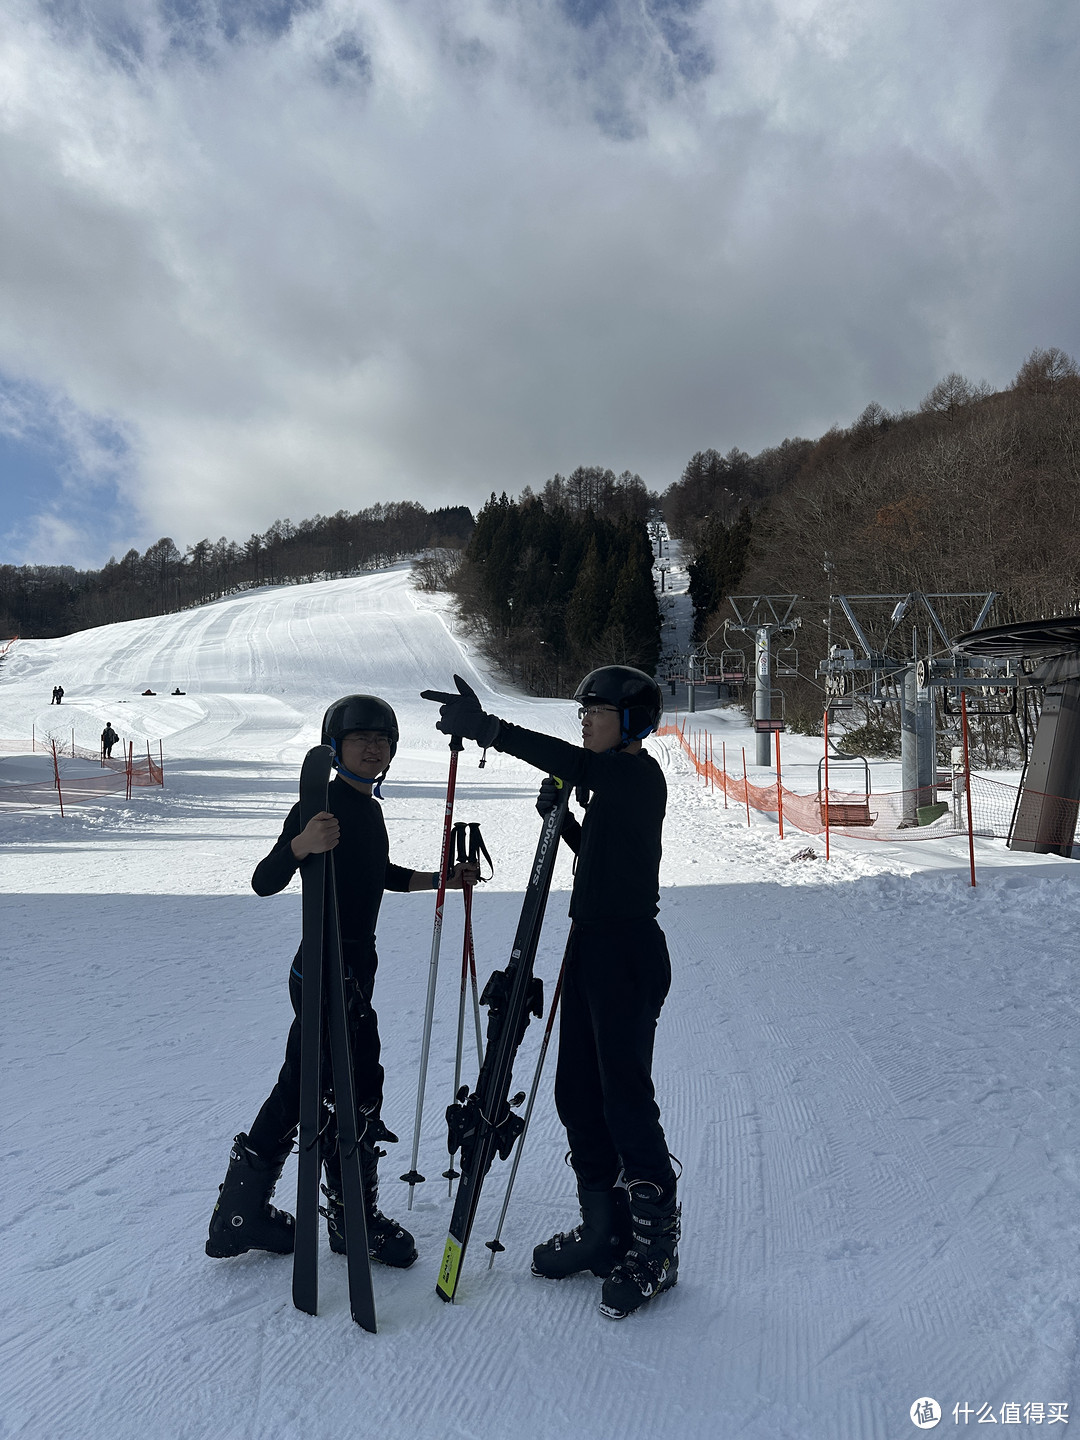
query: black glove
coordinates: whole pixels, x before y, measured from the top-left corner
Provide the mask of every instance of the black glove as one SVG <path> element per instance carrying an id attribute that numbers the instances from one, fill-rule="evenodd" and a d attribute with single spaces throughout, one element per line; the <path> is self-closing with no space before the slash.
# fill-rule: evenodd
<path id="1" fill-rule="evenodd" d="M 552 776 L 547 776 L 542 782 L 536 800 L 536 810 L 542 817 L 546 817 L 557 805 L 559 800 L 560 788 L 558 781 Z"/>
<path id="2" fill-rule="evenodd" d="M 458 689 L 458 694 L 426 690 L 421 693 L 421 698 L 440 704 L 441 708 L 436 728 L 443 733 L 473 740 L 486 749 L 494 742 L 502 723 L 500 719 L 485 712 L 472 688 L 457 674 L 453 678 Z"/>

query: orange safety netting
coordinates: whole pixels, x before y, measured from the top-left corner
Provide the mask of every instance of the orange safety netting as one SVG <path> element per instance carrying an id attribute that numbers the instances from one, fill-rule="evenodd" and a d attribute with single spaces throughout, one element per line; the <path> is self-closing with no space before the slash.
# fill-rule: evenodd
<path id="1" fill-rule="evenodd" d="M 105 759 L 83 747 L 72 744 L 65 750 L 33 742 L 31 752 L 48 753 L 53 759 L 53 774 L 47 779 L 0 783 L 0 805 L 33 806 L 78 803 L 98 798 L 107 794 L 130 794 L 131 788 L 164 785 L 161 760 L 154 760 L 149 752 L 136 756 L 133 752 L 123 759 Z M 99 773 L 80 773 L 70 766 L 60 765 L 63 760 L 95 761 L 100 767 Z M 25 748 L 19 742 L 0 739 L 0 751 L 19 752 Z"/>
<path id="2" fill-rule="evenodd" d="M 829 831 L 856 838 L 891 841 L 908 841 L 968 833 L 967 798 L 964 774 L 959 773 L 944 794 L 949 808 L 934 822 L 918 826 L 908 818 L 915 809 L 915 801 L 922 803 L 925 792 L 894 791 L 878 793 L 841 791 L 828 787 Z M 799 795 L 780 784 L 758 785 L 725 772 L 707 753 L 698 753 L 709 741 L 687 736 L 684 725 L 665 725 L 655 733 L 676 738 L 699 774 L 715 791 L 725 793 L 729 804 L 746 805 L 765 814 L 779 815 L 805 832 L 817 835 L 825 832 L 825 796 L 822 791 Z M 1018 787 L 972 774 L 970 778 L 972 833 L 981 837 L 1008 838 L 1018 796 Z M 1075 826 L 1076 803 L 1061 799 L 1061 834 L 1064 838 L 1069 806 Z M 1040 838 L 1048 839 L 1044 821 Z"/>

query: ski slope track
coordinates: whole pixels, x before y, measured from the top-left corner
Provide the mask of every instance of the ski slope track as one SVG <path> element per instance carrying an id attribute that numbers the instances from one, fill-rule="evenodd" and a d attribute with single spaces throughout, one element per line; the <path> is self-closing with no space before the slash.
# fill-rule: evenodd
<path id="1" fill-rule="evenodd" d="M 978 888 L 969 887 L 964 838 L 892 846 L 839 838 L 826 865 L 823 843 L 731 806 L 705 788 L 672 740 L 649 740 L 670 785 L 661 902 L 675 978 L 657 1032 L 655 1072 L 669 1144 L 683 1165 L 682 1274 L 677 1288 L 618 1325 L 598 1315 L 600 1283 L 589 1275 L 556 1284 L 529 1275 L 531 1246 L 577 1218 L 548 1064 L 495 1267 L 486 1265 L 508 1167 L 497 1161 L 487 1182 L 456 1305 L 443 1305 L 433 1291 L 449 1216 L 443 1111 L 451 1098 L 462 919 L 460 897 L 448 897 L 416 1204 L 396 1177 L 408 1167 L 434 896 L 387 894 L 381 914 L 378 988 L 388 1123 L 404 1138 L 383 1163 L 382 1207 L 415 1231 L 421 1258 L 405 1273 L 376 1267 L 377 1336 L 350 1323 L 344 1261 L 324 1245 L 319 1316 L 291 1307 L 289 1259 L 258 1254 L 211 1262 L 202 1247 L 233 1134 L 248 1126 L 277 1074 L 290 1016 L 285 980 L 300 930 L 299 883 L 269 900 L 253 896 L 248 877 L 277 835 L 326 704 L 351 690 L 383 694 L 398 710 L 403 738 L 383 799 L 394 859 L 430 870 L 437 862 L 449 749 L 419 691 L 465 674 L 495 712 L 576 739 L 574 706 L 515 693 L 457 634 L 445 600 L 416 593 L 405 568 L 341 581 L 252 592 L 192 611 L 14 647 L 0 668 L 0 735 L 68 734 L 89 745 L 109 719 L 127 740 L 164 739 L 166 788 L 80 805 L 64 819 L 49 809 L 0 813 L 0 957 L 3 973 L 0 1233 L 7 1295 L 0 1323 L 0 1438 L 38 1440 L 436 1440 L 728 1440 L 865 1440 L 912 1435 L 911 1403 L 932 1395 L 944 1410 L 939 1433 L 958 1433 L 954 1405 L 976 1407 L 1063 1403 L 1080 1424 L 1080 1084 L 1075 960 L 1080 929 L 1080 865 L 977 841 Z M 480 979 L 505 962 L 537 833 L 535 771 L 469 745 L 459 766 L 457 818 L 480 821 L 498 868 L 473 907 Z M 560 855 L 536 968 L 550 993 L 565 938 L 572 857 Z M 783 742 L 787 784 L 811 791 L 821 742 L 790 735 Z M 751 741 L 735 710 L 694 716 L 734 753 Z M 530 1080 L 542 1027 L 530 1026 L 517 1064 L 515 1089 Z M 289 1162 L 276 1199 L 291 1209 L 296 1161 Z M 67 692 L 60 711 L 46 703 L 55 683 Z"/>

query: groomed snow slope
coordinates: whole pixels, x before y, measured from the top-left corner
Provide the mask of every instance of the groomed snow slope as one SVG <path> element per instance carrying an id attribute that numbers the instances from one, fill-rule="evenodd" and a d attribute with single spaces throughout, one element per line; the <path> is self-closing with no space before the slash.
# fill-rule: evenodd
<path id="1" fill-rule="evenodd" d="M 837 840 L 830 864 L 792 860 L 810 841 L 707 794 L 672 742 L 650 740 L 670 782 L 661 907 L 675 974 L 657 1036 L 656 1075 L 669 1141 L 684 1166 L 682 1280 L 672 1293 L 621 1325 L 598 1316 L 599 1281 L 539 1282 L 527 1273 L 531 1244 L 574 1221 L 572 1181 L 546 1075 L 495 1270 L 485 1268 L 507 1166 L 492 1170 L 456 1306 L 433 1295 L 448 1215 L 442 1109 L 450 1098 L 460 944 L 460 901 L 449 901 L 421 1167 L 429 1178 L 407 1216 L 405 1186 L 432 915 L 431 895 L 387 895 L 380 927 L 379 1007 L 388 1080 L 385 1114 L 403 1139 L 383 1164 L 383 1204 L 416 1232 L 421 1258 L 409 1272 L 376 1271 L 377 1337 L 350 1324 L 343 1261 L 323 1251 L 321 1315 L 307 1318 L 290 1306 L 288 1260 L 256 1255 L 212 1263 L 201 1249 L 232 1135 L 249 1124 L 279 1067 L 289 1015 L 285 978 L 299 928 L 299 888 L 265 901 L 250 893 L 249 873 L 276 836 L 324 704 L 351 689 L 378 691 L 398 709 L 404 735 L 384 804 L 395 859 L 427 869 L 436 865 L 448 751 L 417 691 L 465 673 L 500 714 L 575 738 L 572 706 L 510 693 L 455 636 L 447 612 L 395 571 L 347 581 L 250 593 L 194 612 L 15 646 L 0 672 L 0 735 L 70 729 L 87 744 L 110 718 L 124 737 L 165 737 L 166 788 L 74 811 L 0 812 L 0 954 L 4 972 L 1 1220 L 7 1301 L 0 1327 L 0 1437 L 89 1440 L 379 1436 L 391 1440 L 488 1440 L 907 1436 L 914 1399 L 935 1396 L 954 1432 L 953 1405 L 992 1406 L 1079 1402 L 1080 1208 L 1078 1030 L 1073 964 L 1080 930 L 1080 866 L 978 842 L 979 888 L 970 890 L 961 840 L 891 846 Z M 481 976 L 505 960 L 539 823 L 531 807 L 538 776 L 513 760 L 469 747 L 460 764 L 458 818 L 480 820 L 499 868 L 474 907 Z M 550 983 L 565 939 L 569 856 L 560 858 L 538 970 Z M 812 789 L 816 742 L 790 737 L 784 749 L 794 788 Z M 727 711 L 697 717 L 734 746 L 749 741 Z M 532 1026 L 516 1074 L 528 1081 L 540 1035 Z M 54 683 L 66 687 L 62 714 L 45 702 Z M 295 1172 L 290 1164 L 277 1197 L 288 1205 Z"/>

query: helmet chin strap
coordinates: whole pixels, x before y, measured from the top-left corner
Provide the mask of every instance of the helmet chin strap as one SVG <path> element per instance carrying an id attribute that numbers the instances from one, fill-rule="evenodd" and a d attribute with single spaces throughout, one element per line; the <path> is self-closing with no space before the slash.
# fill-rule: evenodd
<path id="1" fill-rule="evenodd" d="M 630 707 L 625 707 L 621 713 L 621 740 L 619 744 L 613 747 L 608 753 L 618 753 L 625 750 L 629 744 L 637 740 L 643 740 L 648 734 L 652 733 L 652 725 L 635 735 L 631 735 L 629 727 L 630 719 Z"/>
<path id="2" fill-rule="evenodd" d="M 340 774 L 359 783 L 373 786 L 373 794 L 375 798 L 382 798 L 381 789 L 381 782 L 385 778 L 388 768 L 375 777 L 364 777 L 353 772 L 345 766 L 338 751 L 336 739 L 332 739 L 330 744 L 335 756 L 334 769 Z"/>

